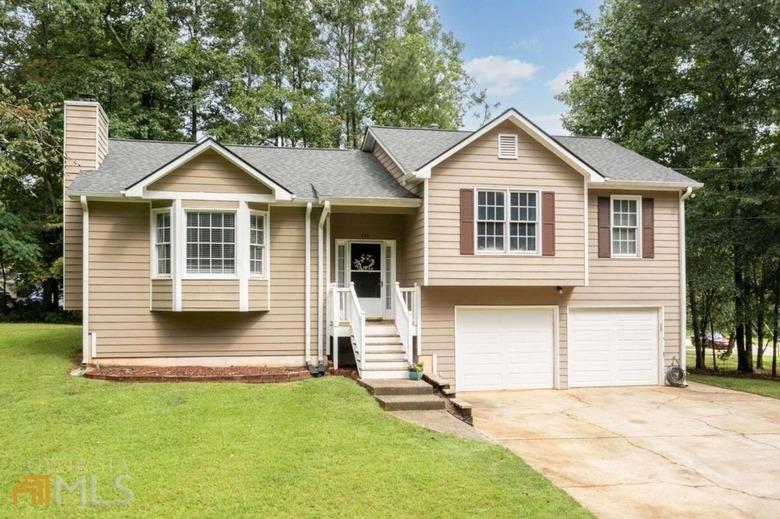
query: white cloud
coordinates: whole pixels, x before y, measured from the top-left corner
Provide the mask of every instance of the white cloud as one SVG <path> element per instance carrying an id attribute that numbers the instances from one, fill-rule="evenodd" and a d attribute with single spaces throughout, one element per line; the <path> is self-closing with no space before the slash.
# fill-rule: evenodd
<path id="1" fill-rule="evenodd" d="M 476 81 L 479 88 L 486 88 L 491 95 L 500 97 L 510 95 L 520 90 L 520 82 L 526 81 L 534 77 L 540 67 L 534 64 L 522 61 L 522 60 L 490 55 L 486 57 L 475 58 L 465 63 L 465 69 Z"/>
<path id="2" fill-rule="evenodd" d="M 576 72 L 581 74 L 585 72 L 585 65 L 582 61 L 568 68 L 554 77 L 553 79 L 547 82 L 547 85 L 553 93 L 557 95 L 566 90 L 568 83 L 573 77 Z"/>

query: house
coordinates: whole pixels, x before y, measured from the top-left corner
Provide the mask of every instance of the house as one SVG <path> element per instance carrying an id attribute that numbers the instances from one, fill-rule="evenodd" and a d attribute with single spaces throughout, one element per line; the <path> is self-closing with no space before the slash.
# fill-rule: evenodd
<path id="1" fill-rule="evenodd" d="M 419 128 L 368 127 L 361 150 L 311 149 L 224 145 L 210 138 L 197 143 L 109 139 L 107 116 L 95 100 L 65 102 L 65 308 L 83 311 L 83 362 L 113 364 L 308 366 L 313 372 L 354 359 L 363 378 L 406 377 L 409 361 L 418 360 L 461 390 L 663 384 L 665 368 L 676 358 L 685 363 L 684 201 L 699 183 L 603 138 L 551 137 L 513 108 L 474 132 Z"/>

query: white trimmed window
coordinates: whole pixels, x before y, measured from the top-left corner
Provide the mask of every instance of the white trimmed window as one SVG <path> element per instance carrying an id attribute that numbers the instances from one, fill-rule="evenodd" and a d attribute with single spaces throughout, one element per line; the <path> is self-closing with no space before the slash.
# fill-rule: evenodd
<path id="1" fill-rule="evenodd" d="M 266 218 L 264 213 L 250 213 L 250 227 L 249 231 L 250 235 L 249 245 L 250 257 L 250 275 L 261 277 L 265 275 L 266 261 Z"/>
<path id="2" fill-rule="evenodd" d="M 505 234 L 505 197 L 506 193 L 503 191 L 487 191 L 481 190 L 477 192 L 477 250 L 484 251 L 501 252 L 505 250 L 504 236 Z"/>
<path id="3" fill-rule="evenodd" d="M 540 216 L 539 203 L 540 197 L 538 192 L 534 191 L 504 190 L 477 190 L 476 247 L 477 252 L 493 252 L 527 254 L 537 254 L 539 250 L 539 226 Z"/>
<path id="4" fill-rule="evenodd" d="M 639 246 L 638 248 L 640 230 L 639 197 L 613 197 L 611 200 L 611 238 L 612 256 L 635 257 L 639 256 Z"/>
<path id="5" fill-rule="evenodd" d="M 498 134 L 498 159 L 517 159 L 518 155 L 518 138 L 517 134 Z"/>
<path id="6" fill-rule="evenodd" d="M 515 252 L 537 252 L 538 225 L 538 196 L 536 192 L 520 192 L 512 191 L 510 195 L 509 228 L 509 250 Z"/>
<path id="7" fill-rule="evenodd" d="M 236 246 L 235 241 L 235 212 L 199 211 L 186 211 L 186 274 L 204 274 L 208 275 L 235 274 L 236 270 L 235 259 Z"/>
<path id="8" fill-rule="evenodd" d="M 154 275 L 162 277 L 170 276 L 171 272 L 171 214 L 169 209 L 154 211 Z"/>

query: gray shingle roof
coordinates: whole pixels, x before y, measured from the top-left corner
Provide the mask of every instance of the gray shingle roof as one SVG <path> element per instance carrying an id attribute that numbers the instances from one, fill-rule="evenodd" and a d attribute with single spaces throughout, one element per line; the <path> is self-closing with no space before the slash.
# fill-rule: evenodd
<path id="1" fill-rule="evenodd" d="M 590 137 L 562 136 L 550 136 L 556 141 L 609 180 L 616 181 L 679 183 L 687 185 L 699 185 L 695 181 L 675 171 L 638 154 L 607 139 Z M 379 142 L 400 164 L 405 173 L 413 172 L 473 133 L 465 131 L 452 131 L 422 128 L 405 128 L 371 127 L 371 131 Z"/>
<path id="2" fill-rule="evenodd" d="M 473 132 L 419 128 L 406 128 L 371 126 L 371 131 L 380 144 L 394 157 L 406 174 L 412 172 L 469 136 Z"/>
<path id="3" fill-rule="evenodd" d="M 229 146 L 225 147 L 279 184 L 291 191 L 299 198 L 312 198 L 316 196 L 338 197 L 399 198 L 417 198 L 397 183 L 372 154 L 356 150 L 332 150 L 301 148 L 283 148 L 252 146 Z M 142 179 L 193 147 L 192 143 L 141 141 L 110 139 L 108 155 L 100 170 L 80 173 L 69 188 L 67 193 L 114 196 Z"/>
<path id="4" fill-rule="evenodd" d="M 611 181 L 651 182 L 678 183 L 689 185 L 698 183 L 675 171 L 607 139 L 595 137 L 553 136 L 556 141 L 584 161 L 590 166 Z"/>

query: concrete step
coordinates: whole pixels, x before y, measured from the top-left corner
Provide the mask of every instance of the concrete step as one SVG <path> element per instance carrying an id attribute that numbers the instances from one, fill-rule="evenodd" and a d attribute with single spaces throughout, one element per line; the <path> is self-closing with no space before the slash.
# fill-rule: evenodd
<path id="1" fill-rule="evenodd" d="M 432 394 L 432 388 L 429 384 L 419 381 L 415 381 L 408 379 L 378 379 L 365 381 L 361 379 L 360 383 L 368 389 L 373 395 L 428 395 Z"/>
<path id="2" fill-rule="evenodd" d="M 388 371 L 386 370 L 399 371 L 404 370 L 408 373 L 409 369 L 407 360 L 385 361 L 384 360 L 371 362 L 369 359 L 365 368 L 372 371 Z"/>
<path id="3" fill-rule="evenodd" d="M 409 380 L 409 373 L 408 369 L 400 370 L 378 370 L 364 369 L 361 373 L 361 380 L 375 380 L 379 379 L 388 380 L 388 379 L 405 380 Z"/>
<path id="4" fill-rule="evenodd" d="M 366 345 L 375 344 L 402 344 L 401 338 L 397 335 L 387 336 L 374 336 L 366 335 Z"/>
<path id="5" fill-rule="evenodd" d="M 383 409 L 390 411 L 409 410 L 425 410 L 446 409 L 445 401 L 432 394 L 425 395 L 376 395 L 375 398 L 379 403 Z"/>
<path id="6" fill-rule="evenodd" d="M 406 363 L 405 355 L 403 351 L 399 352 L 377 352 L 366 350 L 365 355 L 366 360 L 368 363 L 381 362 L 402 362 Z"/>

